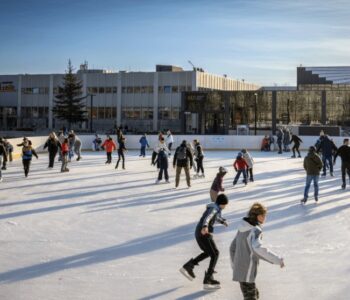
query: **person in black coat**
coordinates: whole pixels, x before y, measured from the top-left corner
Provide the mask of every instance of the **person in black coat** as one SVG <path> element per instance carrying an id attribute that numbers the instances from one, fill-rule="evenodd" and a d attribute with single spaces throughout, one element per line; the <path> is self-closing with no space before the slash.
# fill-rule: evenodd
<path id="1" fill-rule="evenodd" d="M 334 157 L 334 164 L 335 166 L 337 156 L 339 155 L 341 158 L 341 163 L 342 181 L 342 189 L 345 189 L 346 187 L 346 172 L 348 175 L 350 179 L 350 154 L 349 139 L 347 138 L 343 140 L 343 145 L 337 149 L 337 150 Z"/>
<path id="2" fill-rule="evenodd" d="M 278 128 L 276 133 L 277 139 L 278 148 L 279 148 L 278 154 L 282 154 L 282 144 L 284 136 L 283 132 L 281 128 Z"/>
<path id="3" fill-rule="evenodd" d="M 1 137 L 0 140 L 0 167 L 1 165 L 2 159 L 4 160 L 4 164 L 7 160 L 7 152 L 5 144 L 3 139 Z M 2 180 L 2 173 L 0 168 L 0 183 Z"/>
<path id="4" fill-rule="evenodd" d="M 333 162 L 332 160 L 333 152 L 337 151 L 337 148 L 334 143 L 328 136 L 329 135 L 325 135 L 321 140 L 321 141 L 317 149 L 318 154 L 321 150 L 322 152 L 323 172 L 321 175 L 326 177 L 326 163 L 328 162 L 330 170 L 330 175 L 333 176 Z"/>
<path id="5" fill-rule="evenodd" d="M 190 168 L 192 168 L 193 164 L 193 158 L 192 154 L 190 150 L 187 146 L 187 144 L 186 140 L 183 140 L 182 144 L 176 149 L 173 160 L 173 168 L 177 167 L 176 168 L 176 172 L 175 187 L 177 188 L 179 185 L 181 170 L 183 169 L 185 170 L 187 185 L 190 189 L 191 185 L 190 178 Z"/>
<path id="6" fill-rule="evenodd" d="M 297 135 L 293 134 L 292 135 L 290 143 L 294 142 L 294 144 L 292 148 L 293 154 L 291 157 L 293 158 L 297 157 L 295 155 L 295 151 L 297 151 L 299 159 L 301 157 L 299 149 L 300 145 L 302 142 L 302 141 Z"/>
<path id="7" fill-rule="evenodd" d="M 168 154 L 167 149 L 165 146 L 164 148 L 160 148 L 157 154 L 157 163 L 159 166 L 159 171 L 158 178 L 156 182 L 157 183 L 158 183 L 162 180 L 163 174 L 164 172 L 164 178 L 165 176 L 166 183 L 171 183 L 169 182 L 168 167 Z"/>
<path id="8" fill-rule="evenodd" d="M 54 166 L 54 164 L 55 158 L 58 152 L 61 147 L 61 145 L 55 133 L 53 132 L 51 133 L 50 133 L 49 137 L 45 144 L 43 148 L 44 149 L 48 148 L 49 154 L 49 164 L 48 168 L 53 168 Z"/>
<path id="9" fill-rule="evenodd" d="M 125 159 L 124 152 L 126 151 L 125 142 L 125 137 L 122 136 L 118 138 L 119 147 L 118 148 L 118 160 L 116 164 L 115 169 L 118 169 L 119 163 L 122 158 L 122 168 L 125 169 Z"/>

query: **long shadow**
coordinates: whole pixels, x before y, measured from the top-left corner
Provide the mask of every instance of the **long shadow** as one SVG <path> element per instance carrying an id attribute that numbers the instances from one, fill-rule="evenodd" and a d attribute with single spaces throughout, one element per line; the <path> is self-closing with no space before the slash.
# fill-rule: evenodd
<path id="1" fill-rule="evenodd" d="M 181 297 L 175 299 L 178 300 L 189 300 L 201 298 L 207 296 L 207 295 L 216 292 L 213 290 L 203 291 L 202 289 L 202 291 L 198 291 Z"/>
<path id="2" fill-rule="evenodd" d="M 175 291 L 179 289 L 181 286 L 174 288 L 164 291 L 157 293 L 144 297 L 137 299 L 140 300 L 152 300 L 159 297 L 166 295 Z"/>

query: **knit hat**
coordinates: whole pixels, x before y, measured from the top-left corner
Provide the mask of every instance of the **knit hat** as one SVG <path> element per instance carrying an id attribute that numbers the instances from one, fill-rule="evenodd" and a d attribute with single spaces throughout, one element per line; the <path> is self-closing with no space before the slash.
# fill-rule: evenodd
<path id="1" fill-rule="evenodd" d="M 228 173 L 228 172 L 227 168 L 221 166 L 219 169 L 219 173 Z"/>
<path id="2" fill-rule="evenodd" d="M 228 199 L 226 195 L 224 194 L 219 194 L 216 200 L 216 204 L 219 205 L 227 205 L 228 203 Z"/>
<path id="3" fill-rule="evenodd" d="M 310 146 L 309 148 L 309 152 L 315 152 L 316 150 L 317 149 L 313 146 Z"/>
<path id="4" fill-rule="evenodd" d="M 243 155 L 240 151 L 237 155 L 237 158 L 241 158 Z"/>

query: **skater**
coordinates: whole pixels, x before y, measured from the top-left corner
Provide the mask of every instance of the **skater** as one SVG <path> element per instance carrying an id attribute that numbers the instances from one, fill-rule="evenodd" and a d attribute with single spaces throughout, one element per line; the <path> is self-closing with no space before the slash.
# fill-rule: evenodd
<path id="1" fill-rule="evenodd" d="M 54 167 L 54 163 L 57 152 L 58 152 L 61 145 L 55 133 L 53 132 L 51 133 L 50 133 L 49 137 L 46 142 L 43 148 L 44 150 L 47 148 L 48 148 L 49 154 L 49 164 L 48 168 L 52 169 Z"/>
<path id="2" fill-rule="evenodd" d="M 318 154 L 321 150 L 322 152 L 323 171 L 322 176 L 326 176 L 326 165 L 328 162 L 330 170 L 330 174 L 333 178 L 333 159 L 332 161 L 333 152 L 337 151 L 337 148 L 334 143 L 328 136 L 329 135 L 325 135 L 321 140 L 321 141 L 316 151 L 317 151 Z"/>
<path id="3" fill-rule="evenodd" d="M 157 152 L 159 148 L 160 144 L 165 144 L 165 141 L 162 133 L 161 131 L 158 135 L 158 143 L 154 146 L 151 159 L 151 165 L 155 165 L 156 158 L 157 156 Z M 170 151 L 168 150 L 167 150 L 168 152 Z"/>
<path id="4" fill-rule="evenodd" d="M 149 144 L 147 140 L 146 133 L 140 138 L 139 143 L 141 144 L 140 155 L 138 156 L 142 157 L 141 156 L 145 157 L 146 153 L 146 145 L 149 149 L 150 148 Z"/>
<path id="5" fill-rule="evenodd" d="M 204 178 L 205 177 L 203 163 L 204 155 L 202 146 L 198 140 L 196 138 L 193 142 L 194 146 L 194 153 L 196 164 L 197 162 L 196 173 L 195 178 L 202 177 Z M 203 174 L 199 175 L 199 173 L 200 172 Z"/>
<path id="6" fill-rule="evenodd" d="M 233 186 L 235 186 L 237 183 L 239 179 L 241 174 L 243 174 L 243 181 L 247 186 L 247 171 L 248 165 L 244 159 L 243 160 L 243 156 L 241 152 L 239 152 L 237 156 L 235 162 L 234 160 L 233 166 L 235 170 L 237 173 L 235 177 L 233 182 Z"/>
<path id="7" fill-rule="evenodd" d="M 245 300 L 255 300 L 259 299 L 259 292 L 256 286 L 255 282 L 258 269 L 259 260 L 261 259 L 273 264 L 280 265 L 281 268 L 285 267 L 283 258 L 281 258 L 262 245 L 262 226 L 265 222 L 267 213 L 267 209 L 260 203 L 255 203 L 250 209 L 247 216 L 240 223 L 237 234 L 230 246 L 230 252 L 231 264 L 233 271 L 233 281 L 239 282 L 242 293 Z"/>
<path id="8" fill-rule="evenodd" d="M 282 143 L 284 135 L 282 130 L 280 129 L 282 128 L 278 128 L 276 133 L 277 139 L 277 144 L 279 149 L 278 150 L 278 154 L 282 154 Z"/>
<path id="9" fill-rule="evenodd" d="M 7 153 L 4 141 L 2 137 L 0 139 L 0 167 L 2 163 L 2 159 L 4 163 L 7 161 L 8 157 L 7 158 Z M 2 175 L 2 167 L 0 170 L 0 182 L 4 181 L 3 180 Z"/>
<path id="10" fill-rule="evenodd" d="M 342 184 L 341 188 L 344 189 L 346 188 L 346 172 L 348 175 L 350 180 L 350 153 L 349 140 L 350 139 L 346 138 L 343 141 L 343 146 L 339 147 L 335 154 L 333 164 L 335 165 L 338 154 L 341 158 L 341 164 L 342 180 Z"/>
<path id="11" fill-rule="evenodd" d="M 63 141 L 62 145 L 61 143 L 61 159 L 62 163 L 61 168 L 61 172 L 67 172 L 70 170 L 67 167 L 68 162 L 69 148 L 69 140 L 70 139 L 66 138 Z"/>
<path id="12" fill-rule="evenodd" d="M 127 150 L 125 146 L 125 137 L 121 137 L 120 140 L 118 150 L 118 159 L 117 163 L 115 167 L 115 169 L 118 169 L 119 163 L 122 158 L 122 168 L 125 169 L 125 159 L 124 152 Z"/>
<path id="13" fill-rule="evenodd" d="M 169 157 L 171 156 L 171 152 L 173 143 L 174 143 L 174 139 L 172 134 L 170 130 L 167 131 L 166 143 L 169 150 Z"/>
<path id="14" fill-rule="evenodd" d="M 306 172 L 307 176 L 306 177 L 306 184 L 304 192 L 304 197 L 301 201 L 302 204 L 305 204 L 307 202 L 309 189 L 312 181 L 313 181 L 314 185 L 314 198 L 317 203 L 318 200 L 319 188 L 318 184 L 320 172 L 323 166 L 323 164 L 319 156 L 317 155 L 316 150 L 314 146 L 311 146 L 307 155 L 304 159 L 304 168 Z"/>
<path id="15" fill-rule="evenodd" d="M 290 142 L 290 143 L 294 142 L 294 144 L 292 148 L 293 154 L 291 157 L 294 158 L 296 158 L 295 152 L 296 150 L 298 154 L 298 158 L 302 158 L 301 157 L 299 149 L 300 145 L 302 142 L 302 141 L 297 135 L 293 134 L 292 135 Z"/>
<path id="16" fill-rule="evenodd" d="M 11 162 L 13 161 L 13 146 L 8 140 L 4 139 L 4 144 L 5 148 L 7 151 L 8 157 L 8 161 Z"/>
<path id="17" fill-rule="evenodd" d="M 224 192 L 225 190 L 223 186 L 223 177 L 227 174 L 228 170 L 224 167 L 220 167 L 218 172 L 212 184 L 210 191 L 210 197 L 212 202 L 216 202 L 219 192 Z"/>
<path id="18" fill-rule="evenodd" d="M 93 141 L 93 151 L 99 151 L 101 150 L 102 140 L 98 135 L 99 134 L 95 134 L 95 139 Z"/>
<path id="19" fill-rule="evenodd" d="M 286 152 L 290 152 L 289 143 L 290 145 L 290 132 L 288 128 L 284 128 L 284 134 L 283 139 L 284 151 Z"/>
<path id="20" fill-rule="evenodd" d="M 28 145 L 31 146 L 32 144 L 31 139 L 30 141 L 27 137 L 23 137 L 23 142 L 19 144 L 16 145 L 19 147 L 23 147 L 26 141 L 27 143 L 28 141 Z"/>
<path id="21" fill-rule="evenodd" d="M 62 129 L 60 132 L 59 130 L 57 137 L 60 144 L 61 145 L 63 144 L 66 137 L 64 135 Z M 60 151 L 58 152 L 59 156 L 58 161 L 62 161 L 62 151 Z"/>
<path id="22" fill-rule="evenodd" d="M 32 147 L 28 140 L 27 140 L 23 142 L 22 155 L 22 162 L 23 164 L 25 177 L 29 177 L 28 176 L 30 170 L 30 166 L 33 154 L 38 160 L 38 156 L 36 152 Z"/>
<path id="23" fill-rule="evenodd" d="M 101 147 L 106 150 L 107 160 L 105 163 L 106 164 L 111 164 L 112 160 L 112 152 L 117 149 L 117 147 L 115 143 L 112 138 L 113 137 L 107 136 L 107 138 L 104 142 Z"/>
<path id="24" fill-rule="evenodd" d="M 73 130 L 71 130 L 69 136 L 68 134 L 70 149 L 70 153 L 69 162 L 74 155 L 73 152 L 77 155 L 77 160 L 78 162 L 81 158 L 81 149 L 82 145 L 80 140 Z"/>
<path id="25" fill-rule="evenodd" d="M 262 141 L 261 146 L 261 151 L 265 151 L 266 152 L 271 150 L 269 150 L 270 148 L 270 144 L 269 146 L 270 140 L 270 139 L 268 135 L 265 135 L 265 136 Z"/>
<path id="26" fill-rule="evenodd" d="M 253 174 L 253 169 L 254 161 L 252 157 L 248 151 L 246 150 L 248 149 L 242 149 L 242 153 L 244 161 L 246 162 L 248 166 L 247 173 L 247 178 L 249 174 L 249 179 L 252 183 L 254 181 Z"/>
<path id="27" fill-rule="evenodd" d="M 159 166 L 159 170 L 158 177 L 156 181 L 157 185 L 162 179 L 163 175 L 164 172 L 164 176 L 166 183 L 170 183 L 169 179 L 168 170 L 168 148 L 167 148 L 165 143 L 164 142 L 164 147 L 160 147 L 158 150 L 157 155 L 157 165 Z"/>
<path id="28" fill-rule="evenodd" d="M 206 210 L 203 214 L 196 228 L 195 233 L 196 240 L 200 248 L 203 252 L 195 258 L 191 258 L 188 262 L 184 264 L 180 271 L 186 278 L 192 281 L 195 277 L 193 270 L 196 265 L 210 256 L 210 262 L 208 270 L 205 273 L 203 284 L 204 284 L 204 289 L 216 289 L 220 288 L 220 282 L 214 279 L 213 275 L 215 272 L 215 267 L 219 256 L 219 252 L 213 239 L 214 225 L 216 221 L 227 227 L 228 225 L 225 219 L 221 218 L 221 211 L 225 208 L 228 203 L 228 197 L 224 194 L 220 194 L 217 198 L 216 202 L 208 204 Z"/>
<path id="29" fill-rule="evenodd" d="M 191 187 L 190 176 L 190 168 L 192 168 L 193 164 L 193 157 L 191 152 L 187 146 L 187 144 L 186 140 L 183 140 L 182 144 L 176 149 L 173 160 L 173 167 L 174 169 L 176 165 L 176 172 L 175 187 L 176 189 L 179 185 L 181 170 L 183 169 L 185 170 L 187 185 L 189 189 Z"/>

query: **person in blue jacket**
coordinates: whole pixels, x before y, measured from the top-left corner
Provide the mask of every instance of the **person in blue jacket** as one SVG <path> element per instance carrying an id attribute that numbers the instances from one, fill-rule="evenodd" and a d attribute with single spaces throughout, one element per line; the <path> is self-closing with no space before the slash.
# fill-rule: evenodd
<path id="1" fill-rule="evenodd" d="M 320 142 L 317 148 L 317 153 L 322 152 L 323 171 L 322 176 L 326 176 L 326 164 L 328 163 L 330 170 L 330 175 L 333 176 L 333 162 L 332 157 L 333 159 L 333 155 L 337 150 L 337 148 L 334 143 L 329 137 L 328 135 L 324 135 L 322 139 L 320 139 Z"/>
<path id="2" fill-rule="evenodd" d="M 146 135 L 145 133 L 140 139 L 139 142 L 141 144 L 140 155 L 138 156 L 142 157 L 141 156 L 145 157 L 146 153 L 146 145 L 149 148 L 150 147 L 147 140 Z"/>

